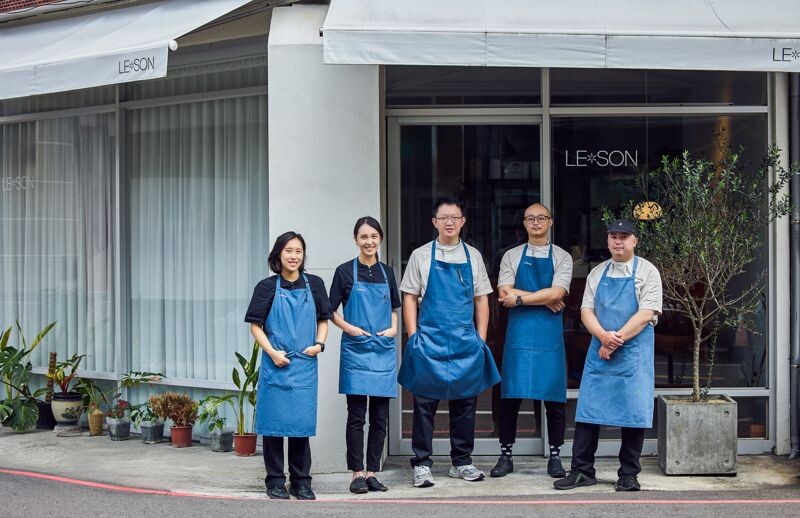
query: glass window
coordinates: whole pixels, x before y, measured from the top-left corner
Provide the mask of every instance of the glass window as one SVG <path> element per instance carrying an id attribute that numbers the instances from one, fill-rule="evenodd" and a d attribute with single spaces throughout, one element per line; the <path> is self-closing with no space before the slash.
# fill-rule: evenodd
<path id="1" fill-rule="evenodd" d="M 662 155 L 676 156 L 686 149 L 696 156 L 714 159 L 719 151 L 715 135 L 724 128 L 732 147 L 745 146 L 744 161 L 757 167 L 766 148 L 766 115 L 737 116 L 628 117 L 624 118 L 553 118 L 554 242 L 572 253 L 575 262 L 571 289 L 564 317 L 569 386 L 574 389 L 579 383 L 590 336 L 580 323 L 580 309 L 587 273 L 608 257 L 605 228 L 601 218 L 603 206 L 617 211 L 629 199 L 642 199 L 636 180 L 639 171 L 645 173 L 659 166 Z M 766 308 L 764 305 L 757 321 L 758 334 L 743 329 L 723 331 L 718 340 L 712 386 L 717 387 L 765 387 L 767 358 L 766 335 Z M 656 328 L 655 361 L 657 387 L 691 387 L 691 338 L 686 331 L 688 324 L 667 304 Z M 743 289 L 756 278 L 748 272 L 731 289 Z M 754 271 L 765 266 L 766 254 L 765 250 L 753 266 Z M 709 359 L 704 356 L 702 371 Z"/>
<path id="2" fill-rule="evenodd" d="M 754 72 L 651 70 L 576 69 L 551 69 L 551 105 L 610 105 L 631 104 L 732 105 L 766 106 L 767 100 L 767 74 Z"/>
<path id="3" fill-rule="evenodd" d="M 48 323 L 56 321 L 57 325 L 47 338 L 46 347 L 38 347 L 31 358 L 34 365 L 47 365 L 49 351 L 56 351 L 61 361 L 75 353 L 86 354 L 81 369 L 112 372 L 115 365 L 115 273 L 114 190 L 116 142 L 115 114 L 95 114 L 0 125 L 0 283 L 0 320 L 4 328 L 18 318 L 29 340 Z"/>
<path id="4" fill-rule="evenodd" d="M 0 101 L 0 116 L 8 116 L 29 113 L 33 113 L 101 105 L 112 104 L 116 102 L 116 85 L 109 85 L 100 87 L 41 95 L 9 99 Z"/>
<path id="5" fill-rule="evenodd" d="M 387 66 L 386 71 L 386 102 L 388 106 L 438 105 L 541 105 L 540 69 L 530 68 L 423 66 Z"/>
<path id="6" fill-rule="evenodd" d="M 249 350 L 252 339 L 242 321 L 253 285 L 266 275 L 267 231 L 267 96 L 248 97 L 147 108 L 126 113 L 126 169 L 128 173 L 131 261 L 131 317 L 132 369 L 165 373 L 169 377 L 222 381 L 229 381 L 235 350 Z"/>

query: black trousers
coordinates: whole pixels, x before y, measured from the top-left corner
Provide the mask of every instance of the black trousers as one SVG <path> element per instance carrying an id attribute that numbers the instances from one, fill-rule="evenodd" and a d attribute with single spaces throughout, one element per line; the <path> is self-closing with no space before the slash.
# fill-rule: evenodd
<path id="1" fill-rule="evenodd" d="M 369 428 L 366 457 L 366 467 L 367 471 L 375 472 L 380 470 L 380 462 L 387 433 L 389 406 L 389 398 L 360 395 L 347 395 L 347 407 L 348 411 L 346 429 L 346 454 L 348 469 L 352 471 L 364 471 L 364 426 L 366 422 L 367 407 L 369 407 Z"/>
<path id="2" fill-rule="evenodd" d="M 288 458 L 290 481 L 293 486 L 311 485 L 310 471 L 312 459 L 308 437 L 288 437 Z M 265 481 L 267 489 L 285 485 L 286 479 L 284 469 L 284 437 L 263 436 L 263 454 L 267 475 Z"/>
<path id="3" fill-rule="evenodd" d="M 599 438 L 600 425 L 576 422 L 573 446 L 573 454 L 571 468 L 584 473 L 595 478 L 594 462 Z M 629 428 L 621 427 L 620 431 L 621 437 L 621 446 L 619 452 L 620 467 L 618 471 L 618 476 L 629 475 L 636 475 L 641 472 L 640 457 L 643 445 L 645 432 L 645 428 Z"/>
<path id="4" fill-rule="evenodd" d="M 501 399 L 498 407 L 499 427 L 499 439 L 501 444 L 513 444 L 516 438 L 518 418 L 520 407 L 523 399 L 509 398 L 507 399 Z M 565 416 L 565 403 L 546 401 L 544 402 L 547 418 L 548 438 L 549 444 L 557 447 L 563 445 L 564 441 L 566 419 Z M 538 406 L 539 401 L 534 401 L 534 406 Z"/>
<path id="5" fill-rule="evenodd" d="M 450 455 L 453 466 L 459 466 L 472 464 L 471 454 L 474 448 L 475 426 L 475 419 L 477 404 L 477 396 L 472 398 L 453 400 L 449 400 L 449 420 L 451 451 Z M 432 399 L 415 395 L 412 431 L 412 449 L 415 455 L 411 460 L 411 466 L 421 465 L 430 467 L 433 463 L 431 459 L 433 440 L 435 416 L 440 400 Z"/>

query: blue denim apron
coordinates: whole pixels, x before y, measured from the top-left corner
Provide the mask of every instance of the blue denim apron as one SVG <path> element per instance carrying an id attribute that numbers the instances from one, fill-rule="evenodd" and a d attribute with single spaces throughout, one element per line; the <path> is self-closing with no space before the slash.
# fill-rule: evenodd
<path id="1" fill-rule="evenodd" d="M 344 317 L 347 322 L 367 331 L 371 336 L 353 336 L 343 333 L 341 341 L 340 360 L 339 393 L 387 397 L 397 397 L 397 388 L 396 378 L 397 364 L 395 339 L 376 334 L 391 327 L 392 313 L 389 284 L 383 265 L 377 263 L 384 278 L 384 283 L 374 283 L 358 282 L 358 259 L 353 259 L 353 284 L 347 303 L 344 308 Z"/>
<path id="2" fill-rule="evenodd" d="M 318 367 L 316 357 L 303 354 L 303 350 L 316 341 L 316 309 L 307 276 L 303 274 L 305 289 L 286 290 L 281 287 L 281 276 L 277 275 L 274 301 L 265 325 L 267 336 L 273 348 L 285 352 L 291 363 L 278 369 L 267 354 L 262 352 L 256 404 L 255 433 L 259 435 L 289 437 L 307 437 L 316 435 Z"/>
<path id="3" fill-rule="evenodd" d="M 522 306 L 510 308 L 506 339 L 503 355 L 501 393 L 501 398 L 517 398 L 561 402 L 566 402 L 566 362 L 564 345 L 562 312 L 554 313 L 545 306 Z M 551 243 L 547 258 L 537 258 L 527 255 L 528 245 L 526 244 L 519 263 L 513 288 L 531 292 L 552 287 L 554 272 L 552 248 Z"/>
<path id="4" fill-rule="evenodd" d="M 654 402 L 654 327 L 648 324 L 637 336 L 626 342 L 614 352 L 608 361 L 599 357 L 600 341 L 593 336 L 586 358 L 580 388 L 575 421 L 580 422 L 634 428 L 651 428 Z M 635 278 L 639 257 L 635 257 L 631 277 L 611 278 L 607 276 L 611 262 L 606 266 L 595 294 L 595 313 L 601 326 L 607 330 L 619 330 L 639 309 L 635 287 Z"/>
<path id="5" fill-rule="evenodd" d="M 477 333 L 474 322 L 474 286 L 469 251 L 462 241 L 467 259 L 466 263 L 454 264 L 436 260 L 436 240 L 432 244 L 430 271 L 428 277 L 427 288 L 420 307 L 417 332 L 408 339 L 398 377 L 399 383 L 414 394 L 433 399 L 445 400 L 470 398 L 476 396 L 499 381 L 500 377 L 488 346 Z"/>

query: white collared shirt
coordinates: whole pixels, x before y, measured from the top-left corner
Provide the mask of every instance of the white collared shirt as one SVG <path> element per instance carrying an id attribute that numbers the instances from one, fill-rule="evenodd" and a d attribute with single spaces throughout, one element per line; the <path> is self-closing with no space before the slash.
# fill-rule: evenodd
<path id="1" fill-rule="evenodd" d="M 645 309 L 654 311 L 653 326 L 657 323 L 658 317 L 662 312 L 663 297 L 661 277 L 656 267 L 649 261 L 640 256 L 635 279 L 635 289 L 639 309 Z M 611 278 L 629 277 L 632 271 L 634 258 L 624 262 L 616 262 L 610 259 L 603 262 L 591 270 L 587 278 L 581 307 L 594 309 L 595 305 L 595 296 L 597 288 L 607 265 L 611 263 L 607 275 Z"/>

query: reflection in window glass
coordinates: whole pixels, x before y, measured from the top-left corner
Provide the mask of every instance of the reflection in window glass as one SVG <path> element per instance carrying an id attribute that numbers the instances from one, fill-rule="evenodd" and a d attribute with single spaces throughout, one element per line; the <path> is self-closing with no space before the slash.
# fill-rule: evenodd
<path id="1" fill-rule="evenodd" d="M 551 69 L 551 105 L 666 104 L 740 105 L 765 106 L 767 101 L 767 74 L 754 72 L 652 70 L 577 69 Z"/>
<path id="2" fill-rule="evenodd" d="M 642 198 L 636 179 L 639 172 L 645 173 L 659 167 L 662 155 L 675 156 L 687 148 L 694 156 L 715 159 L 720 151 L 714 135 L 723 127 L 734 149 L 740 145 L 745 146 L 744 160 L 757 167 L 766 148 L 766 116 L 737 116 L 596 118 L 557 118 L 553 120 L 553 177 L 555 211 L 554 242 L 572 253 L 574 261 L 573 279 L 564 318 L 568 366 L 568 383 L 571 388 L 578 387 L 590 336 L 580 322 L 580 309 L 586 277 L 592 268 L 607 258 L 605 226 L 602 222 L 602 207 L 618 210 L 628 200 Z M 756 321 L 756 333 L 743 329 L 726 329 L 719 335 L 712 385 L 716 387 L 766 387 L 766 308 L 764 304 Z M 691 387 L 691 338 L 686 331 L 688 324 L 667 304 L 656 328 L 655 355 L 656 387 Z M 731 289 L 744 289 L 755 277 L 746 272 Z M 762 253 L 752 268 L 755 272 L 765 266 L 766 253 Z M 709 360 L 703 355 L 703 369 Z"/>
<path id="3" fill-rule="evenodd" d="M 386 66 L 386 102 L 388 106 L 416 105 L 541 105 L 540 90 L 540 69 L 529 68 L 422 66 Z"/>

